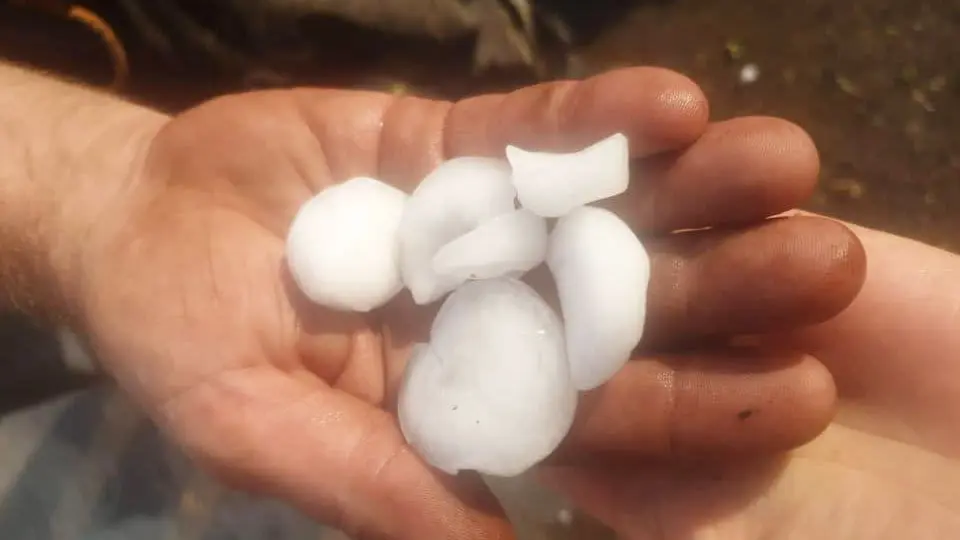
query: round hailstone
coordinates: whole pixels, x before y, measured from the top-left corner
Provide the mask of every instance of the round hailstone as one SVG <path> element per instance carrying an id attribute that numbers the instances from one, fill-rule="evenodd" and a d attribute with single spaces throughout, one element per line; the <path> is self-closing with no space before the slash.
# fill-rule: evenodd
<path id="1" fill-rule="evenodd" d="M 286 259 L 294 281 L 307 297 L 315 303 L 331 308 L 348 311 L 365 312 L 382 306 L 402 289 L 398 262 L 397 233 L 407 197 L 405 193 L 387 184 L 371 178 L 357 177 L 325 189 L 308 201 L 300 208 L 291 225 L 286 242 Z"/>
<path id="2" fill-rule="evenodd" d="M 461 470 L 474 470 L 493 476 L 517 476 L 542 460 L 560 444 L 571 426 L 576 406 L 577 394 L 571 383 L 565 351 L 561 321 L 540 296 L 524 283 L 510 278 L 467 282 L 450 295 L 440 310 L 431 330 L 431 343 L 417 346 L 406 371 L 399 395 L 398 414 L 404 437 L 428 463 L 451 474 Z"/>
<path id="3" fill-rule="evenodd" d="M 471 231 L 443 246 L 433 258 L 433 269 L 436 274 L 445 278 L 450 277 L 460 280 L 475 279 L 490 279 L 504 276 L 519 277 L 544 261 L 548 242 L 548 233 L 546 220 L 525 209 L 520 209 L 486 220 Z"/>
<path id="4" fill-rule="evenodd" d="M 614 375 L 627 361 L 642 336 L 646 313 L 647 288 L 650 276 L 650 260 L 643 245 L 626 223 L 610 211 L 591 207 L 580 207 L 559 220 L 551 235 L 547 264 L 555 280 L 564 320 L 567 349 L 573 383 L 577 389 L 583 391 L 598 387 Z"/>
<path id="5" fill-rule="evenodd" d="M 516 192 L 511 181 L 509 165 L 503 160 L 479 157 L 460 157 L 444 162 L 424 179 L 409 198 L 399 229 L 400 266 L 403 282 L 409 288 L 416 303 L 425 304 L 434 302 L 464 282 L 464 278 L 453 276 L 440 276 L 435 272 L 433 262 L 438 251 L 445 245 L 493 217 L 513 211 Z"/>
<path id="6" fill-rule="evenodd" d="M 618 133 L 577 152 L 567 153 L 540 152 L 524 150 L 514 146 L 507 146 L 506 155 L 513 170 L 513 180 L 520 203 L 524 207 L 543 217 L 561 217 L 577 207 L 617 195 L 626 191 L 629 183 L 629 146 L 626 136 Z"/>

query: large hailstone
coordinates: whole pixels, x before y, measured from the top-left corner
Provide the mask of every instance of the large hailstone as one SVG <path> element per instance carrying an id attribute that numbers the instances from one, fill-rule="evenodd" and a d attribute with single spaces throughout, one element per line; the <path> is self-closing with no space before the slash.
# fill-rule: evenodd
<path id="1" fill-rule="evenodd" d="M 326 307 L 347 311 L 366 312 L 384 305 L 402 289 L 398 260 L 397 235 L 407 196 L 403 191 L 372 178 L 358 177 L 324 189 L 301 207 L 290 226 L 286 246 L 286 260 L 294 281 L 310 300 Z"/>
<path id="2" fill-rule="evenodd" d="M 473 470 L 495 476 L 516 476 L 546 458 L 560 443 L 572 425 L 578 395 L 571 382 L 560 319 L 528 285 L 511 278 L 467 282 L 451 294 L 444 303 L 431 329 L 430 343 L 416 346 L 399 393 L 398 414 L 404 437 L 428 463 L 451 474 L 461 470 Z"/>
<path id="3" fill-rule="evenodd" d="M 514 214 L 516 193 L 508 164 L 499 158 L 461 157 L 444 162 L 423 180 L 409 198 L 399 229 L 400 268 L 403 281 L 418 304 L 427 304 L 436 301 L 469 279 L 525 272 L 542 261 L 546 246 L 546 225 L 527 213 Z M 503 220 L 489 221 L 503 215 Z"/>
<path id="4" fill-rule="evenodd" d="M 627 361 L 642 336 L 646 314 L 647 289 L 650 277 L 650 261 L 644 246 L 625 222 L 608 210 L 591 207 L 579 207 L 560 219 L 552 232 L 546 262 L 555 280 L 564 320 L 567 352 L 573 382 L 577 389 L 583 391 L 598 387 L 612 377 Z"/>
<path id="5" fill-rule="evenodd" d="M 625 135 L 617 133 L 577 152 L 559 153 L 530 151 L 513 146 L 507 146 L 506 155 L 512 170 L 512 179 L 517 191 L 517 196 L 522 206 L 543 217 L 561 217 L 578 207 L 623 193 L 628 187 L 630 174 L 629 167 L 630 160 L 628 140 Z"/>

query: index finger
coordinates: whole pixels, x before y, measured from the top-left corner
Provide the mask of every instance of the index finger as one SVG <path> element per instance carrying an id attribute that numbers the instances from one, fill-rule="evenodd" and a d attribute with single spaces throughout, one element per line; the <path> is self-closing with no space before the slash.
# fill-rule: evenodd
<path id="1" fill-rule="evenodd" d="M 449 112 L 445 127 L 445 153 L 450 157 L 458 155 L 501 155 L 508 144 L 546 151 L 573 151 L 614 133 L 622 132 L 629 138 L 631 156 L 637 158 L 684 147 L 694 142 L 706 129 L 709 112 L 706 98 L 695 83 L 681 74 L 661 68 L 639 67 L 608 72 L 583 81 L 562 81 L 539 84 L 503 95 L 485 95 L 459 101 Z"/>
<path id="2" fill-rule="evenodd" d="M 687 146 L 697 140 L 706 128 L 709 113 L 706 98 L 695 83 L 683 75 L 660 68 L 639 67 L 609 72 L 583 81 L 556 81 L 523 88 L 506 94 L 481 95 L 454 103 L 416 97 L 363 92 L 298 90 L 299 104 L 320 144 L 334 179 L 368 174 L 411 191 L 423 177 L 444 160 L 459 156 L 503 156 L 506 146 L 512 144 L 543 151 L 573 151 L 619 131 L 627 134 L 634 159 Z"/>

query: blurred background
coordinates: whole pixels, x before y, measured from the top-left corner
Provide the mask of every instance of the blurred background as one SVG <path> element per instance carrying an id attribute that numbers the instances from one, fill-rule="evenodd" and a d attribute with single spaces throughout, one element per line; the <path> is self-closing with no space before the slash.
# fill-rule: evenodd
<path id="1" fill-rule="evenodd" d="M 960 241 L 960 0 L 795 0 L 263 0 L 0 0 L 0 56 L 72 77 L 174 113 L 220 93 L 304 84 L 371 89 L 452 99 L 557 78 L 580 78 L 615 67 L 642 64 L 673 68 L 697 80 L 710 99 L 714 120 L 745 114 L 779 115 L 799 124 L 811 132 L 822 156 L 821 184 L 806 208 L 958 250 Z M 37 327 L 12 314 L 0 317 L 0 415 L 0 537 L 13 539 L 176 538 L 337 538 L 282 505 L 223 490 L 192 467 L 95 374 L 81 348 L 66 334 Z M 494 486 L 520 524 L 525 539 L 607 539 L 602 528 L 523 480 Z"/>

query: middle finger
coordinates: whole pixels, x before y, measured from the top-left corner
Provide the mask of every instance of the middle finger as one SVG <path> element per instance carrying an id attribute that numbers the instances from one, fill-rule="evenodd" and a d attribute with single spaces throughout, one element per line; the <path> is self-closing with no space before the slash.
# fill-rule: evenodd
<path id="1" fill-rule="evenodd" d="M 837 314 L 850 303 L 861 287 L 865 274 L 865 254 L 857 238 L 842 224 L 823 218 L 797 216 L 765 220 L 751 227 L 686 231 L 650 238 L 645 243 L 651 262 L 647 299 L 647 312 L 641 349 L 687 348 L 702 341 L 746 334 L 758 334 L 784 330 L 824 321 Z M 552 276 L 545 266 L 539 266 L 526 278 L 559 310 Z"/>
<path id="2" fill-rule="evenodd" d="M 762 117 L 745 117 L 712 124 L 694 144 L 683 151 L 660 155 L 635 163 L 629 189 L 625 194 L 604 203 L 623 218 L 643 231 L 658 232 L 751 222 L 798 207 L 811 194 L 816 184 L 819 168 L 818 153 L 810 137 L 798 126 L 781 119 Z"/>

